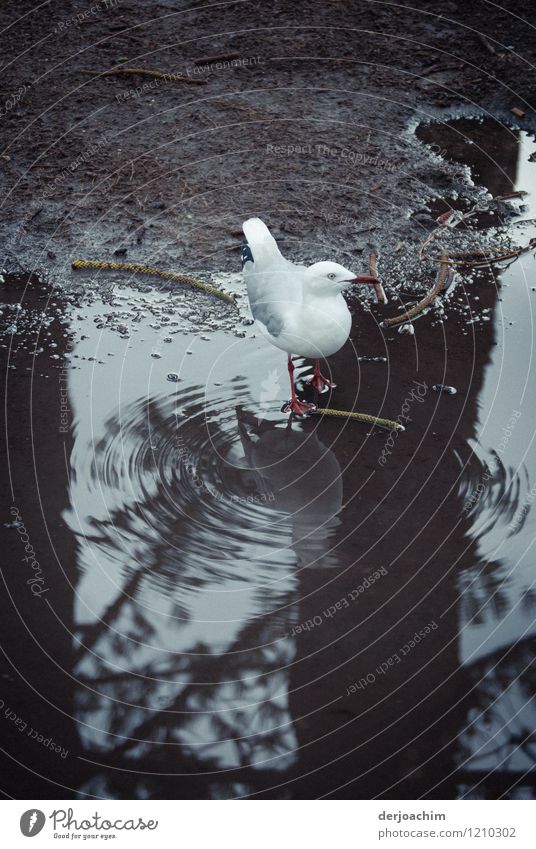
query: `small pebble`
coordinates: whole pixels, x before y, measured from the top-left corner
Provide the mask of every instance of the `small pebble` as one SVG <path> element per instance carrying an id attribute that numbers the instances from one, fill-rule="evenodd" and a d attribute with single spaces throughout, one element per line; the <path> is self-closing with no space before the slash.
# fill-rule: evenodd
<path id="1" fill-rule="evenodd" d="M 454 387 L 442 384 L 434 384 L 432 387 L 433 390 L 437 392 L 442 393 L 453 395 L 457 393 L 457 389 Z"/>
<path id="2" fill-rule="evenodd" d="M 359 356 L 358 359 L 359 362 L 387 362 L 387 358 L 382 356 Z"/>

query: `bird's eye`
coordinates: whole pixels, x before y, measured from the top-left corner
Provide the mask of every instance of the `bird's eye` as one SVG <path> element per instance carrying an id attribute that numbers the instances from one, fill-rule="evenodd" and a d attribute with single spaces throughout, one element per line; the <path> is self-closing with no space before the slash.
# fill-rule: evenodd
<path id="1" fill-rule="evenodd" d="M 336 274 L 334 273 L 329 273 L 327 276 L 329 280 L 335 280 L 336 278 Z"/>

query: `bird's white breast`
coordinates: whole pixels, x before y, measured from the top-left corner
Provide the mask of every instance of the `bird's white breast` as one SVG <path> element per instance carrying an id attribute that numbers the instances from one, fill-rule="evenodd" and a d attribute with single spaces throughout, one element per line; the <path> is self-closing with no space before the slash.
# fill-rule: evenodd
<path id="1" fill-rule="evenodd" d="M 303 303 L 288 312 L 283 331 L 276 337 L 269 336 L 271 342 L 282 349 L 307 358 L 322 358 L 330 356 L 341 348 L 347 340 L 351 329 L 351 314 L 342 295 L 325 297 L 310 297 Z"/>

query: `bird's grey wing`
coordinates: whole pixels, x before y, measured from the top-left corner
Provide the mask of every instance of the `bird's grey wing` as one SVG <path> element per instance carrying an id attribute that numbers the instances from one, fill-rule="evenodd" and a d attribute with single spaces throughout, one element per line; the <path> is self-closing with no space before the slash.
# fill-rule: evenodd
<path id="1" fill-rule="evenodd" d="M 246 238 L 242 245 L 241 257 L 244 279 L 247 287 L 249 300 L 253 316 L 272 336 L 277 337 L 283 330 L 286 317 L 297 304 L 301 303 L 302 295 L 302 269 L 284 258 L 269 230 L 261 219 L 254 217 L 244 222 L 243 229 Z"/>
<path id="2" fill-rule="evenodd" d="M 301 299 L 301 285 L 296 279 L 296 273 L 292 264 L 284 260 L 272 266 L 270 271 L 255 269 L 255 262 L 246 262 L 243 273 L 247 288 L 251 311 L 254 318 L 263 325 L 272 336 L 276 337 L 283 331 L 289 307 L 296 305 Z"/>

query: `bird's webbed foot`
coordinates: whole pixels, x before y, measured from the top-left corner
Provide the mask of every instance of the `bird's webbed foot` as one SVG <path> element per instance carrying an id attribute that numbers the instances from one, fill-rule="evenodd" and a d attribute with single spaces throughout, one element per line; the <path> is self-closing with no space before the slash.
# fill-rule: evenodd
<path id="1" fill-rule="evenodd" d="M 314 412 L 317 408 L 315 404 L 300 401 L 297 399 L 292 399 L 287 404 L 283 405 L 282 410 L 283 413 L 289 413 L 298 417 L 305 417 Z"/>
<path id="2" fill-rule="evenodd" d="M 322 375 L 320 371 L 316 371 L 311 378 L 305 382 L 305 386 L 313 388 L 318 394 L 322 394 L 336 388 L 336 384 Z"/>

